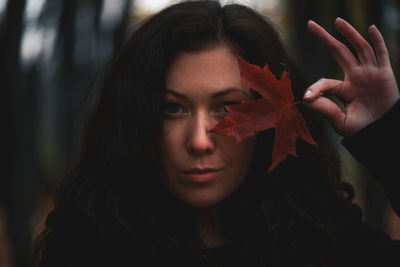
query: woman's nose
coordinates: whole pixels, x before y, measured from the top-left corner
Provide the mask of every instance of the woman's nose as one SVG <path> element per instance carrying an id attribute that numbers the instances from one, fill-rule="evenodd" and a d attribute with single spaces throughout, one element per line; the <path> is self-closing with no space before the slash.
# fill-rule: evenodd
<path id="1" fill-rule="evenodd" d="M 213 127 L 211 124 L 209 119 L 205 118 L 199 118 L 192 124 L 188 125 L 188 138 L 186 143 L 187 151 L 191 154 L 195 155 L 208 154 L 212 153 L 215 149 L 216 144 L 212 133 L 208 131 Z"/>

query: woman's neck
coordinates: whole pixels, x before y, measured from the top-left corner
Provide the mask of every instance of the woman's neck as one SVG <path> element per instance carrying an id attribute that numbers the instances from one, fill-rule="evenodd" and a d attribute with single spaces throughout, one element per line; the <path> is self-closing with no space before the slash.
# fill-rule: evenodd
<path id="1" fill-rule="evenodd" d="M 226 244 L 226 240 L 224 236 L 222 228 L 221 221 L 220 206 L 214 206 L 198 210 L 194 218 L 194 224 L 195 228 L 200 244 L 200 249 L 213 248 L 218 247 Z"/>

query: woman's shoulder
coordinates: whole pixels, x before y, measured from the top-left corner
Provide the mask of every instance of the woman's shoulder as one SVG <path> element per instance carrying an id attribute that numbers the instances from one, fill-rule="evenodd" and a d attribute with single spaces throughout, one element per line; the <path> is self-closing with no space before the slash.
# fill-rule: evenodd
<path id="1" fill-rule="evenodd" d="M 398 256 L 400 251 L 400 240 L 391 239 L 389 235 L 382 230 L 372 225 L 360 220 L 358 223 L 347 229 L 339 237 L 339 246 L 343 256 L 343 261 L 349 266 L 380 266 L 384 267 L 389 266 L 400 266 L 400 257 Z M 360 211 L 362 209 L 355 205 Z"/>

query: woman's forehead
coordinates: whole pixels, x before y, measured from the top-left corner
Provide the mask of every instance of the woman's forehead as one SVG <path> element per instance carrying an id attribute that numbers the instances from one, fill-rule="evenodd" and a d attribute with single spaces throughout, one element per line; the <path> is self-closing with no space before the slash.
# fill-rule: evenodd
<path id="1" fill-rule="evenodd" d="M 185 91 L 192 89 L 212 92 L 224 90 L 231 88 L 246 89 L 242 83 L 237 61 L 237 57 L 232 51 L 229 46 L 225 44 L 220 45 L 195 52 L 181 52 L 172 63 L 167 73 L 166 80 L 166 87 L 180 93 L 184 94 Z"/>

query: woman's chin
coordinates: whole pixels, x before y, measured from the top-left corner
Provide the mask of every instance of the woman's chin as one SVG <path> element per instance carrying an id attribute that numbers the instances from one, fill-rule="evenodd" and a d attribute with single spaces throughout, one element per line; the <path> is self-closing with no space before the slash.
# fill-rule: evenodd
<path id="1" fill-rule="evenodd" d="M 214 206 L 220 203 L 225 197 L 213 195 L 190 195 L 192 196 L 180 197 L 178 198 L 182 201 L 187 205 L 194 208 L 205 208 Z"/>

